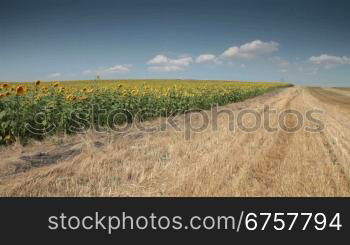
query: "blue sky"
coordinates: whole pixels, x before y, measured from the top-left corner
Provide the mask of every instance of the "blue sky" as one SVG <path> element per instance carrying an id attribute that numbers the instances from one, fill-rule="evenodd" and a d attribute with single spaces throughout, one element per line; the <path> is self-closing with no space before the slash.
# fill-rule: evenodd
<path id="1" fill-rule="evenodd" d="M 350 86 L 350 1 L 296 0 L 292 1 L 274 0 L 216 1 L 165 0 L 129 1 L 49 0 L 22 1 L 12 0 L 2 4 L 0 11 L 0 80 L 23 81 L 40 79 L 45 80 L 92 79 L 98 74 L 105 79 L 140 78 L 182 78 L 268 81 L 273 80 L 283 80 L 303 84 Z"/>

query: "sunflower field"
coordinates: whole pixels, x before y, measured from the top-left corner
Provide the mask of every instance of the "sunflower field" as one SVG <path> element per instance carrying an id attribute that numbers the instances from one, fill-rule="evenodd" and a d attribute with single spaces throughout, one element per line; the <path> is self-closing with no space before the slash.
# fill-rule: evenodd
<path id="1" fill-rule="evenodd" d="M 69 134 L 83 131 L 92 127 L 97 127 L 101 130 L 115 126 L 133 122 L 135 120 L 145 120 L 156 117 L 173 115 L 193 109 L 199 110 L 209 109 L 214 105 L 222 105 L 239 101 L 264 93 L 270 90 L 291 85 L 286 83 L 225 81 L 170 80 L 124 80 L 120 81 L 102 80 L 84 81 L 44 82 L 0 83 L 0 144 L 10 144 L 17 140 L 25 144 L 30 138 L 39 139 L 58 133 L 65 133 Z"/>

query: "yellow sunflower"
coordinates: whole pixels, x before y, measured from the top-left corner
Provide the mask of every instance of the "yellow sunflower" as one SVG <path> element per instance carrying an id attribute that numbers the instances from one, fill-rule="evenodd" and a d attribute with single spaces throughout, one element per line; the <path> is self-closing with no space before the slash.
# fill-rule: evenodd
<path id="1" fill-rule="evenodd" d="M 76 100 L 76 96 L 72 95 L 69 95 L 65 98 L 70 101 Z"/>
<path id="2" fill-rule="evenodd" d="M 16 94 L 19 95 L 24 95 L 26 92 L 26 88 L 23 86 L 18 86 L 16 89 Z"/>

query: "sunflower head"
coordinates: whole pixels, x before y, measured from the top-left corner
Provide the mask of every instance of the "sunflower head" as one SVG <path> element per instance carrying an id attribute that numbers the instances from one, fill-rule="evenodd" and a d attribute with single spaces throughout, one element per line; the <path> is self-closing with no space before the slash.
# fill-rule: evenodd
<path id="1" fill-rule="evenodd" d="M 133 89 L 131 92 L 133 96 L 138 96 L 139 95 L 139 91 L 137 89 Z"/>
<path id="2" fill-rule="evenodd" d="M 24 95 L 26 92 L 26 88 L 22 86 L 18 86 L 16 89 L 16 94 L 19 95 Z"/>
<path id="3" fill-rule="evenodd" d="M 8 135 L 3 138 L 3 139 L 7 144 L 15 141 L 15 139 L 12 135 Z"/>
<path id="4" fill-rule="evenodd" d="M 2 83 L 2 88 L 8 88 L 9 86 L 9 84 L 5 83 L 3 85 Z"/>
<path id="5" fill-rule="evenodd" d="M 76 100 L 76 96 L 72 95 L 68 95 L 66 98 L 67 100 L 72 101 Z"/>
<path id="6" fill-rule="evenodd" d="M 38 79 L 35 83 L 36 86 L 39 86 L 41 83 L 40 79 L 39 81 Z"/>
<path id="7" fill-rule="evenodd" d="M 53 86 L 56 88 L 59 86 L 59 82 L 55 82 Z"/>

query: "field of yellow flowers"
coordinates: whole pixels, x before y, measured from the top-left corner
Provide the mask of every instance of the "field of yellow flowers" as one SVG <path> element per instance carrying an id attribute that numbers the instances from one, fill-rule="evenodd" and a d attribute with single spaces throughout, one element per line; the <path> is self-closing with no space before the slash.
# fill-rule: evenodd
<path id="1" fill-rule="evenodd" d="M 0 83 L 0 144 L 10 144 L 17 140 L 26 143 L 30 138 L 41 139 L 46 136 L 61 132 L 70 134 L 95 127 L 102 129 L 111 127 L 136 120 L 146 120 L 153 117 L 174 115 L 192 109 L 208 109 L 215 104 L 222 105 L 243 100 L 263 93 L 270 90 L 291 85 L 284 83 L 273 83 L 229 81 L 166 80 L 131 80 L 115 81 L 91 80 L 84 81 L 44 82 L 38 81 L 30 83 Z"/>

